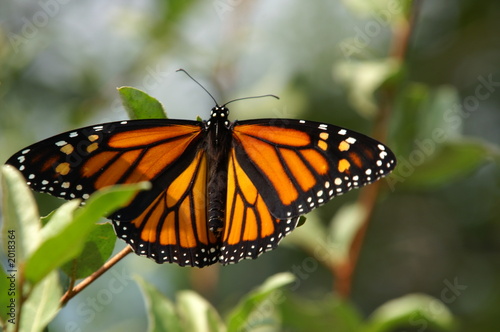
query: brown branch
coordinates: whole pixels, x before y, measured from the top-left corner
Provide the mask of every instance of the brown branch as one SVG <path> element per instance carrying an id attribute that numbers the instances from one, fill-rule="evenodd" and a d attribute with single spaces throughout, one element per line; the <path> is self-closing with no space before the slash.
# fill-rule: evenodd
<path id="1" fill-rule="evenodd" d="M 102 275 L 118 262 L 126 256 L 132 252 L 132 248 L 130 246 L 126 246 L 125 248 L 105 263 L 104 263 L 102 267 L 86 278 L 81 282 L 73 288 L 68 289 L 68 291 L 61 297 L 60 302 L 61 306 L 64 306 L 69 300 L 80 292 Z"/>
<path id="2" fill-rule="evenodd" d="M 348 257 L 345 261 L 335 267 L 334 271 L 336 278 L 335 289 L 342 298 L 349 298 L 351 293 L 353 277 L 354 272 L 357 265 L 362 247 L 369 224 L 375 210 L 376 204 L 380 190 L 380 181 L 362 189 L 359 196 L 358 201 L 361 207 L 365 212 L 364 219 L 353 240 Z M 411 11 L 408 18 L 397 23 L 393 28 L 393 42 L 390 53 L 390 57 L 402 64 L 405 60 L 419 11 L 420 4 L 420 0 L 415 0 L 412 5 Z M 381 99 L 378 112 L 374 124 L 373 137 L 381 141 L 386 141 L 388 123 L 396 94 L 395 90 L 391 85 L 386 85 L 381 88 Z"/>

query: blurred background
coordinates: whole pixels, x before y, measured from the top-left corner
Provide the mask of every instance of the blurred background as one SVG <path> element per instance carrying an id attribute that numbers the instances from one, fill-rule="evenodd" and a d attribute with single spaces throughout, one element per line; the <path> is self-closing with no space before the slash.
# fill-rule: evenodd
<path id="1" fill-rule="evenodd" d="M 363 206 L 362 191 L 353 191 L 308 214 L 306 223 L 283 241 L 279 248 L 256 259 L 225 267 L 217 266 L 201 270 L 161 264 L 131 254 L 69 303 L 49 326 L 49 331 L 145 331 L 147 319 L 143 297 L 132 275 L 140 275 L 173 300 L 180 289 L 194 289 L 211 302 L 223 317 L 240 299 L 274 273 L 289 271 L 298 278 L 288 291 L 283 313 L 284 331 L 308 330 L 285 316 L 287 312 L 325 320 L 334 331 L 349 330 L 339 317 L 328 314 L 328 307 L 346 303 L 360 320 L 373 318 L 383 304 L 410 294 L 427 294 L 436 300 L 424 309 L 437 316 L 450 315 L 452 323 L 443 327 L 417 319 L 402 321 L 391 331 L 497 331 L 500 302 L 500 54 L 500 2 L 484 0 L 403 1 L 393 0 L 306 2 L 302 1 L 186 0 L 127 0 L 117 1 L 20 0 L 0 2 L 0 163 L 25 146 L 60 132 L 87 125 L 127 118 L 115 88 L 128 85 L 141 89 L 161 101 L 169 117 L 183 119 L 208 118 L 214 101 L 177 68 L 185 68 L 222 103 L 235 98 L 271 93 L 281 97 L 248 100 L 231 104 L 231 120 L 267 117 L 299 118 L 335 124 L 384 139 L 397 155 L 399 164 L 392 177 L 382 180 L 369 224 L 356 227 Z M 339 266 L 348 259 L 353 244 L 360 245 L 359 259 L 355 259 L 348 291 L 339 288 Z M 42 195 L 37 195 L 42 215 L 48 213 L 61 202 Z M 352 234 L 366 229 L 365 236 L 355 241 Z M 103 291 L 112 287 L 115 291 L 105 298 Z M 124 247 L 123 241 L 117 241 L 116 251 Z"/>

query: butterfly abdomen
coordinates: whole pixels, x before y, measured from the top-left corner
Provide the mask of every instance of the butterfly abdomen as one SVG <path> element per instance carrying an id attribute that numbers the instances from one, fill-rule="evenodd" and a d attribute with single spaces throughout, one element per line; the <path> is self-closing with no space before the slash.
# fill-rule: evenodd
<path id="1" fill-rule="evenodd" d="M 227 119 L 212 117 L 212 121 L 208 123 L 209 127 L 208 143 L 206 149 L 208 162 L 207 205 L 208 229 L 219 238 L 224 227 L 226 201 L 227 193 L 227 179 L 228 169 L 229 151 L 231 144 L 231 132 L 227 124 Z"/>

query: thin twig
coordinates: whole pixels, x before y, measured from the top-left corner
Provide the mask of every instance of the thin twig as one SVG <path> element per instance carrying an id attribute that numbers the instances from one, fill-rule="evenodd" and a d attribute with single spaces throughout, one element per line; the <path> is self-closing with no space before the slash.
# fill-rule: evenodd
<path id="1" fill-rule="evenodd" d="M 336 266 L 334 270 L 336 278 L 335 287 L 338 294 L 343 298 L 349 298 L 351 293 L 353 277 L 354 272 L 358 262 L 361 250 L 369 224 L 374 212 L 380 189 L 380 181 L 373 184 L 362 189 L 359 196 L 358 201 L 365 213 L 361 226 L 353 240 L 348 257 L 345 262 Z M 390 56 L 402 64 L 405 60 L 419 11 L 420 1 L 415 0 L 412 5 L 410 16 L 407 20 L 400 21 L 393 30 L 393 43 Z M 384 86 L 381 92 L 381 99 L 377 116 L 374 123 L 373 137 L 381 141 L 385 141 L 387 134 L 387 129 L 392 107 L 396 94 L 393 88 L 389 86 Z"/>
<path id="2" fill-rule="evenodd" d="M 73 289 L 74 286 L 76 281 L 76 275 L 77 261 L 75 258 L 72 262 L 71 272 L 69 285 L 68 289 Z"/>
<path id="3" fill-rule="evenodd" d="M 80 292 L 93 282 L 99 277 L 127 255 L 131 253 L 133 249 L 129 246 L 126 246 L 125 248 L 105 263 L 104 263 L 102 267 L 86 278 L 81 282 L 73 288 L 68 289 L 68 291 L 61 297 L 60 302 L 61 306 L 64 306 L 69 300 Z"/>

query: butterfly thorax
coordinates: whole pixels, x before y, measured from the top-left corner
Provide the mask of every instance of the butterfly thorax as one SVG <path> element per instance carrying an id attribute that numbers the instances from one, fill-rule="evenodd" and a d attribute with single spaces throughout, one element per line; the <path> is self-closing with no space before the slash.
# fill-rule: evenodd
<path id="1" fill-rule="evenodd" d="M 227 186 L 227 178 L 229 150 L 231 146 L 231 136 L 230 123 L 227 118 L 229 111 L 226 107 L 215 106 L 212 110 L 211 119 L 207 121 L 208 141 L 206 149 L 208 161 L 208 174 L 207 193 L 208 197 L 207 212 L 209 230 L 217 236 L 219 236 L 224 226 Z"/>

